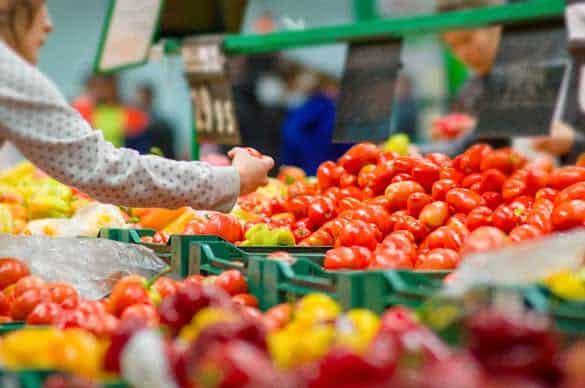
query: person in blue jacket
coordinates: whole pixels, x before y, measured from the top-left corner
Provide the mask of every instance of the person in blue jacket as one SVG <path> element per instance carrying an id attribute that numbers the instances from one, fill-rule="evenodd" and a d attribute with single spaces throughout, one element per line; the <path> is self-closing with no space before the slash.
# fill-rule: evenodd
<path id="1" fill-rule="evenodd" d="M 289 97 L 289 101 L 297 106 L 292 106 L 282 126 L 281 157 L 282 165 L 287 165 L 300 167 L 310 176 L 314 176 L 319 165 L 323 162 L 329 160 L 335 160 L 351 147 L 351 144 L 337 144 L 332 142 L 335 125 L 337 85 L 336 80 L 326 76 L 319 76 L 315 87 L 305 89 L 311 90 L 307 99 L 303 98 L 303 85 L 296 85 Z M 305 79 L 310 78 L 307 74 L 300 74 L 296 79 Z M 301 80 L 301 84 L 307 83 Z"/>

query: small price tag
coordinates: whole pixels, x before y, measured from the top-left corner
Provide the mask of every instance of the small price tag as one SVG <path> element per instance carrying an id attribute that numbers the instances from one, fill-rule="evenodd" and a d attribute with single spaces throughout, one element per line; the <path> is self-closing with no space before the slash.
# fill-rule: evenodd
<path id="1" fill-rule="evenodd" d="M 496 62 L 491 72 L 484 81 L 484 89 L 478 105 L 479 117 L 478 130 L 480 137 L 493 138 L 508 138 L 512 136 L 536 136 L 545 135 L 550 132 L 551 122 L 556 111 L 559 95 L 568 63 L 565 30 L 561 20 L 537 25 L 513 25 L 505 26 Z"/>
<path id="2" fill-rule="evenodd" d="M 401 59 L 402 40 L 389 40 L 369 42 L 355 42 L 350 44 L 347 56 L 338 103 L 334 141 L 342 143 L 368 141 L 385 141 L 390 134 L 391 112 L 395 89 L 395 81 L 402 66 Z"/>

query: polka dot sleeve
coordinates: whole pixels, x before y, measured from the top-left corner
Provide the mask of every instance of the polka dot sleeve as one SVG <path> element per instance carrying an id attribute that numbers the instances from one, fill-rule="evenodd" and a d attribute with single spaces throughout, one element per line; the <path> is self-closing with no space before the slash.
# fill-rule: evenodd
<path id="1" fill-rule="evenodd" d="M 174 208 L 184 206 L 191 206 L 198 209 L 211 209 L 228 212 L 234 204 L 239 193 L 239 175 L 233 167 L 213 167 L 205 163 L 174 161 L 154 156 L 142 156 L 132 150 L 115 147 L 104 139 L 100 131 L 96 131 L 72 108 L 58 91 L 53 83 L 33 67 L 26 63 L 4 44 L 0 41 L 0 137 L 10 141 L 30 160 L 43 170 L 62 182 L 73 186 L 104 202 L 133 207 L 157 207 Z"/>

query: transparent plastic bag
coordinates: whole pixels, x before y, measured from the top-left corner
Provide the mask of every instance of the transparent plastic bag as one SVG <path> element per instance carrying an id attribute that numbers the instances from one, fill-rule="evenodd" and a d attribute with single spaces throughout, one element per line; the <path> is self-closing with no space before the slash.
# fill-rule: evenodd
<path id="1" fill-rule="evenodd" d="M 453 274 L 444 291 L 444 295 L 454 297 L 461 296 L 467 291 L 478 286 L 517 286 L 533 284 L 541 281 L 547 276 L 560 270 L 577 270 L 582 264 L 585 257 L 585 230 L 578 230 L 566 233 L 556 233 L 540 239 L 511 246 L 507 248 L 468 256 Z"/>
<path id="2" fill-rule="evenodd" d="M 138 245 L 125 244 L 103 239 L 77 238 L 55 238 L 40 236 L 17 236 L 0 234 L 0 257 L 12 257 L 20 259 L 28 264 L 33 274 L 37 275 L 50 282 L 61 281 L 71 283 L 84 298 L 95 299 L 106 296 L 119 278 L 129 274 L 136 274 L 149 278 L 164 270 L 168 266 L 149 249 Z"/>

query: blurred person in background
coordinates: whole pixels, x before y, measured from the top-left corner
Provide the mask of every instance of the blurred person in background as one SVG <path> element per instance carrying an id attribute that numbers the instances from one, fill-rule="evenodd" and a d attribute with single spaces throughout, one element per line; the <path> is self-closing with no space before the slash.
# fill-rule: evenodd
<path id="1" fill-rule="evenodd" d="M 45 0 L 0 0 L 0 143 L 6 140 L 11 142 L 32 162 L 59 181 L 77 188 L 99 201 L 122 206 L 176 208 L 186 206 L 202 209 L 230 211 L 239 195 L 244 195 L 267 183 L 267 172 L 274 166 L 271 157 L 254 155 L 248 150 L 238 147 L 229 153 L 233 163 L 228 167 L 215 167 L 199 162 L 179 162 L 151 155 L 140 155 L 134 150 L 118 148 L 104 139 L 103 133 L 95 130 L 66 100 L 54 84 L 35 67 L 39 53 L 53 27 Z M 112 96 L 112 83 L 107 91 Z"/>
<path id="2" fill-rule="evenodd" d="M 411 79 L 402 71 L 397 79 L 396 84 L 396 95 L 394 103 L 393 120 L 392 133 L 402 133 L 408 135 L 411 141 L 415 142 L 418 138 L 418 111 L 416 102 L 414 97 Z"/>
<path id="3" fill-rule="evenodd" d="M 281 154 L 282 165 L 296 166 L 301 168 L 310 176 L 314 176 L 319 165 L 323 162 L 329 160 L 335 160 L 352 146 L 345 144 L 336 144 L 332 142 L 333 134 L 335 128 L 336 100 L 338 92 L 338 83 L 334 78 L 324 75 L 320 75 L 310 71 L 301 71 L 294 79 L 287 94 L 287 102 L 290 110 L 282 127 Z"/>
<path id="4" fill-rule="evenodd" d="M 155 102 L 156 98 L 154 88 L 149 84 L 140 84 L 136 90 L 136 106 L 148 115 L 148 123 L 144 135 L 145 141 L 149 144 L 145 144 L 149 149 L 158 148 L 166 158 L 176 159 L 176 155 L 174 147 L 175 135 L 175 128 L 156 111 L 155 106 Z"/>
<path id="5" fill-rule="evenodd" d="M 502 32 L 501 26 L 488 27 L 461 31 L 450 31 L 442 34 L 443 41 L 452 51 L 456 57 L 469 67 L 473 75 L 462 88 L 453 106 L 454 111 L 467 113 L 471 118 L 476 117 L 478 112 L 483 89 L 484 77 L 488 74 L 496 59 L 497 53 Z M 527 145 L 529 149 L 524 150 L 536 155 L 541 154 L 560 159 L 562 163 L 573 163 L 585 147 L 585 139 L 582 135 L 563 123 L 555 122 L 552 126 L 550 136 L 531 139 L 521 139 L 516 143 Z M 456 155 L 475 143 L 484 142 L 496 147 L 512 146 L 512 138 L 494 139 L 483 139 L 475 133 L 475 119 L 458 121 L 459 124 L 463 123 L 458 136 L 453 140 L 447 141 L 443 138 L 440 142 L 419 146 L 417 150 L 423 153 L 432 152 L 443 152 L 450 155 Z M 438 8 L 440 12 L 452 11 L 467 8 L 495 6 L 514 1 L 498 0 L 438 0 Z"/>

